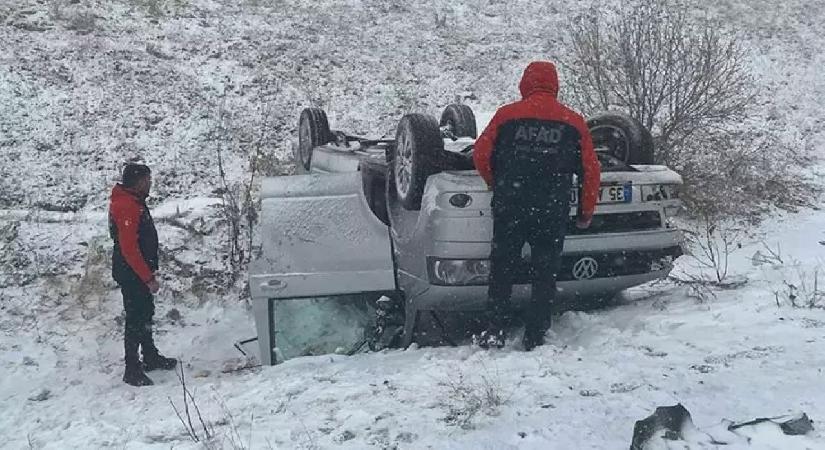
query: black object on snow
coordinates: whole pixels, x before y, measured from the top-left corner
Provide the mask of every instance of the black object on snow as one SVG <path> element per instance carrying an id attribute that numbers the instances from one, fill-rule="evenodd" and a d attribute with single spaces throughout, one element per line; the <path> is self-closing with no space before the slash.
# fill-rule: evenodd
<path id="1" fill-rule="evenodd" d="M 756 425 L 765 422 L 770 422 L 779 425 L 784 434 L 793 436 L 806 434 L 814 430 L 812 422 L 805 412 L 799 415 L 793 416 L 787 416 L 779 418 L 759 418 L 739 424 L 734 424 L 729 426 L 727 430 L 732 431 L 747 426 Z"/>
<path id="2" fill-rule="evenodd" d="M 750 435 L 754 431 L 753 427 L 767 422 L 772 426 L 780 429 L 785 435 L 794 436 L 804 435 L 814 430 L 811 419 L 804 413 L 768 418 L 760 418 L 740 423 L 735 423 L 728 421 L 723 421 L 723 427 L 714 429 L 699 430 L 694 427 L 690 414 L 684 406 L 678 404 L 673 406 L 663 407 L 658 407 L 653 414 L 645 419 L 636 422 L 630 450 L 643 450 L 654 447 L 660 448 L 662 442 L 655 442 L 661 440 L 683 441 L 687 444 L 697 444 L 697 448 L 705 448 L 709 445 L 730 445 L 740 443 L 752 443 Z"/>
<path id="3" fill-rule="evenodd" d="M 686 424 L 692 424 L 691 416 L 688 410 L 682 404 L 678 404 L 673 406 L 657 407 L 654 413 L 645 419 L 636 422 L 631 445 L 630 450 L 644 450 L 649 442 L 651 438 L 664 432 L 663 437 L 669 440 L 683 440 L 682 431 Z"/>

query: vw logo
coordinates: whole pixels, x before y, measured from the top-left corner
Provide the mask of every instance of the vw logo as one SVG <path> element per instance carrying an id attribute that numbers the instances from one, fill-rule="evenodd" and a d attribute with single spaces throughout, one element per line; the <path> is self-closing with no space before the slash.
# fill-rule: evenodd
<path id="1" fill-rule="evenodd" d="M 598 263 L 593 257 L 583 257 L 574 264 L 572 271 L 574 278 L 578 280 L 585 280 L 593 278 L 598 271 Z"/>

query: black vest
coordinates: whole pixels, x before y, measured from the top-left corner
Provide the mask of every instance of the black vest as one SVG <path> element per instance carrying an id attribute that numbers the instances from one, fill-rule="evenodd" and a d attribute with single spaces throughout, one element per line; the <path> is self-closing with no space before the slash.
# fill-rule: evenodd
<path id="1" fill-rule="evenodd" d="M 139 219 L 138 232 L 138 245 L 144 260 L 151 270 L 155 271 L 159 269 L 158 249 L 159 245 L 157 232 L 152 218 L 148 208 L 145 203 L 141 202 L 141 214 Z M 118 283 L 139 281 L 138 277 L 126 261 L 122 254 L 114 219 L 110 215 L 109 222 L 110 235 L 114 241 L 114 245 L 112 257 L 112 276 Z"/>
<path id="2" fill-rule="evenodd" d="M 573 174 L 581 174 L 581 135 L 575 127 L 565 122 L 534 119 L 515 119 L 507 122 L 500 127 L 495 144 L 491 163 L 494 182 L 493 207 L 517 206 L 556 211 L 561 211 L 569 206 Z"/>

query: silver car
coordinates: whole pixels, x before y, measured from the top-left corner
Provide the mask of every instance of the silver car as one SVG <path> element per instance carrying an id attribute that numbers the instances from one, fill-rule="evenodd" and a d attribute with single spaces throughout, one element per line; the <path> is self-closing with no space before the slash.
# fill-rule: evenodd
<path id="1" fill-rule="evenodd" d="M 293 316 L 298 304 L 283 301 L 367 294 L 397 302 L 403 317 L 400 345 L 411 344 L 420 314 L 427 311 L 481 310 L 486 302 L 492 222 L 490 205 L 491 193 L 472 165 L 472 148 L 477 129 L 473 113 L 466 105 L 449 105 L 439 121 L 426 115 L 410 114 L 402 118 L 394 139 L 368 139 L 330 130 L 325 112 L 316 108 L 303 110 L 299 123 L 299 140 L 293 151 L 301 175 L 264 179 L 262 193 L 262 254 L 251 266 L 250 284 L 264 363 L 321 350 L 283 351 L 284 343 L 277 342 L 282 322 Z M 588 121 L 602 168 L 600 197 L 590 229 L 580 230 L 574 226 L 579 189 L 571 190 L 570 219 L 558 286 L 560 302 L 590 302 L 668 275 L 675 258 L 682 254 L 683 235 L 669 221 L 683 208 L 677 193 L 683 179 L 667 167 L 652 164 L 652 140 L 648 131 L 636 121 L 620 114 L 603 114 Z M 530 248 L 525 245 L 521 282 L 512 289 L 515 305 L 530 297 Z M 338 320 L 347 321 L 346 314 L 336 313 Z"/>

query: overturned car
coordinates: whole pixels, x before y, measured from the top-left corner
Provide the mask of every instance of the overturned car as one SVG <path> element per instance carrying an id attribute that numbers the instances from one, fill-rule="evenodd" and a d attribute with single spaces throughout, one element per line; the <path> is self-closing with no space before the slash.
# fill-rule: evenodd
<path id="1" fill-rule="evenodd" d="M 472 110 L 465 104 L 448 105 L 439 120 L 423 114 L 408 114 L 401 119 L 394 138 L 370 139 L 332 130 L 323 109 L 303 109 L 299 122 L 299 140 L 293 151 L 300 175 L 264 179 L 262 190 L 262 253 L 250 268 L 250 284 L 263 363 L 268 364 L 295 356 L 342 350 L 317 343 L 296 341 L 284 328 L 314 329 L 316 334 L 335 334 L 335 328 L 359 328 L 358 309 L 380 298 L 401 310 L 404 324 L 398 328 L 400 345 L 411 344 L 421 312 L 483 309 L 486 302 L 492 222 L 490 211 L 491 193 L 474 168 L 472 154 L 478 127 Z M 602 168 L 600 196 L 591 227 L 582 231 L 574 225 L 579 189 L 572 189 L 568 234 L 564 247 L 562 268 L 558 276 L 559 300 L 574 303 L 609 297 L 627 288 L 667 276 L 675 258 L 682 254 L 682 235 L 668 220 L 682 208 L 678 195 L 681 177 L 667 167 L 654 165 L 651 133 L 635 120 L 621 114 L 610 113 L 591 118 L 588 123 Z M 524 246 L 521 282 L 513 288 L 514 305 L 530 298 L 530 246 Z M 324 301 L 338 302 L 335 317 L 321 320 L 300 314 L 311 308 L 321 308 Z M 363 333 L 334 338 L 363 343 Z"/>

